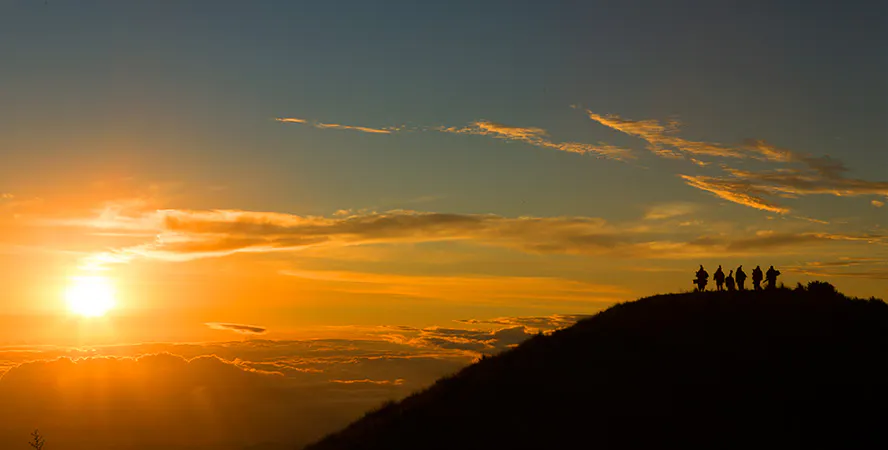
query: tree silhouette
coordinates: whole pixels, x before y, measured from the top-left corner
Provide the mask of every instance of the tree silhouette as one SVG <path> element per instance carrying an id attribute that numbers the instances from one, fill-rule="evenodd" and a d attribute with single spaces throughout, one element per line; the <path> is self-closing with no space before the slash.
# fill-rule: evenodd
<path id="1" fill-rule="evenodd" d="M 28 442 L 31 447 L 37 450 L 42 450 L 45 444 L 45 440 L 40 433 L 39 429 L 35 429 L 31 434 L 32 440 Z"/>

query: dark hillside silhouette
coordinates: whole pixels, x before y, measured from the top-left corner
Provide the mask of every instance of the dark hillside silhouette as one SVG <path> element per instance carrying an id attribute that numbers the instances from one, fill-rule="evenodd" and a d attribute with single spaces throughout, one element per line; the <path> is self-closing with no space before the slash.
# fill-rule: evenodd
<path id="1" fill-rule="evenodd" d="M 387 404 L 337 433 L 307 448 L 313 450 L 354 449 L 559 449 L 590 448 L 886 448 L 888 429 L 884 422 L 888 408 L 888 308 L 882 300 L 847 299 L 826 283 L 813 283 L 807 288 L 660 295 L 618 305 L 549 336 L 537 336 L 508 352 L 481 361 L 400 402 Z"/>

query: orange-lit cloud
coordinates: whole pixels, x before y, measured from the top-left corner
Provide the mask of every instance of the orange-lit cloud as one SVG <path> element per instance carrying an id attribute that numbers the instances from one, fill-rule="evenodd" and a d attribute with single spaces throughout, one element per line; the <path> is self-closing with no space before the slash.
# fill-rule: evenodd
<path id="1" fill-rule="evenodd" d="M 881 195 L 888 196 L 888 182 L 878 182 L 845 178 L 837 174 L 835 166 L 830 165 L 812 170 L 785 169 L 779 170 L 756 172 L 733 169 L 726 169 L 732 178 L 749 186 L 779 194 L 794 195 L 827 194 L 838 196 Z"/>
<path id="2" fill-rule="evenodd" d="M 482 120 L 473 123 L 466 127 L 438 127 L 432 129 L 446 133 L 479 135 L 514 141 L 518 141 L 539 147 L 580 154 L 592 154 L 611 159 L 620 160 L 632 159 L 633 157 L 630 150 L 604 143 L 592 144 L 573 142 L 555 142 L 549 139 L 546 130 L 535 127 L 523 127 L 513 126 Z"/>
<path id="3" fill-rule="evenodd" d="M 677 136 L 678 122 L 664 124 L 656 120 L 632 120 L 613 115 L 602 115 L 586 110 L 588 116 L 593 120 L 612 129 L 647 141 L 647 148 L 655 154 L 667 158 L 680 158 L 684 156 L 699 166 L 704 167 L 710 164 L 692 156 L 710 156 L 741 159 L 757 159 L 774 163 L 802 165 L 802 168 L 787 168 L 756 172 L 729 168 L 725 168 L 730 177 L 720 177 L 681 175 L 688 185 L 710 192 L 721 198 L 735 203 L 770 212 L 785 214 L 790 209 L 764 199 L 763 195 L 775 195 L 785 197 L 814 194 L 829 194 L 839 196 L 870 195 L 888 195 L 888 182 L 876 182 L 846 178 L 842 175 L 848 170 L 842 162 L 828 156 L 815 156 L 778 147 L 763 140 L 749 139 L 740 147 L 725 146 L 721 144 L 687 140 Z"/>
<path id="4" fill-rule="evenodd" d="M 721 239 L 713 246 L 693 235 L 694 227 L 686 227 L 680 234 L 675 227 L 649 220 L 642 226 L 611 224 L 599 218 L 577 217 L 506 217 L 489 214 L 454 214 L 398 210 L 381 213 L 371 212 L 327 217 L 230 210 L 157 210 L 126 214 L 122 222 L 125 227 L 133 223 L 152 224 L 147 230 L 157 234 L 152 241 L 91 255 L 84 260 L 84 267 L 96 269 L 108 264 L 125 263 L 137 258 L 183 261 L 242 253 L 294 252 L 310 250 L 314 252 L 360 245 L 458 241 L 481 245 L 507 248 L 531 254 L 566 254 L 623 258 L 681 258 L 716 253 L 720 251 L 740 251 L 741 247 L 730 245 L 737 238 Z M 785 212 L 785 208 L 776 206 L 723 181 L 689 177 L 688 181 L 733 201 L 773 212 Z M 847 242 L 882 241 L 874 236 L 849 234 Z M 106 216 L 97 225 L 113 231 L 113 219 Z M 838 239 L 818 239 L 819 244 Z M 89 225 L 89 220 L 80 220 L 81 225 Z M 324 277 L 338 276 L 327 272 Z"/>
<path id="5" fill-rule="evenodd" d="M 673 202 L 651 206 L 646 212 L 644 218 L 647 220 L 662 220 L 691 214 L 695 212 L 699 209 L 696 204 L 685 202 Z"/>
<path id="6" fill-rule="evenodd" d="M 286 123 L 308 124 L 316 128 L 323 129 L 328 129 L 351 130 L 375 134 L 391 134 L 394 129 L 382 128 L 375 128 L 360 126 L 354 126 L 330 123 L 312 122 L 305 119 L 295 118 L 276 118 L 275 120 L 279 122 Z"/>
<path id="7" fill-rule="evenodd" d="M 509 328 L 521 326 L 526 328 L 528 333 L 547 332 L 567 327 L 572 325 L 580 320 L 592 316 L 586 315 L 573 315 L 555 314 L 557 315 L 533 317 L 505 317 L 481 320 L 477 319 L 472 319 L 456 320 L 460 323 L 471 324 L 488 324 L 502 326 Z"/>
<path id="8" fill-rule="evenodd" d="M 723 199 L 739 204 L 761 210 L 781 214 L 789 213 L 789 209 L 775 204 L 762 198 L 763 191 L 754 187 L 746 184 L 720 178 L 703 176 L 699 176 L 681 175 L 688 185 L 703 190 L 710 192 Z"/>
<path id="9" fill-rule="evenodd" d="M 673 121 L 667 124 L 663 124 L 656 120 L 635 120 L 625 119 L 616 115 L 601 115 L 587 110 L 587 115 L 593 120 L 605 126 L 620 132 L 643 139 L 648 142 L 648 149 L 659 156 L 670 157 L 677 157 L 681 155 L 677 151 L 693 155 L 699 155 L 734 158 L 743 158 L 747 155 L 741 150 L 725 146 L 721 144 L 686 140 L 674 135 L 678 130 L 678 123 Z"/>
<path id="10" fill-rule="evenodd" d="M 329 380 L 333 383 L 344 384 L 359 384 L 382 385 L 401 385 L 404 383 L 404 379 L 386 380 L 371 380 L 366 378 L 364 379 L 338 380 Z"/>
<path id="11" fill-rule="evenodd" d="M 681 175 L 688 185 L 710 192 L 726 200 L 758 209 L 783 214 L 789 212 L 789 208 L 778 205 L 762 198 L 767 195 L 789 198 L 807 195 L 821 195 L 852 196 L 871 195 L 888 196 L 888 182 L 881 182 L 847 178 L 842 175 L 847 170 L 841 161 L 828 157 L 814 157 L 796 154 L 787 150 L 778 150 L 757 140 L 757 148 L 762 149 L 769 159 L 802 163 L 806 168 L 785 168 L 762 171 L 753 171 L 724 167 L 724 171 L 727 175 L 718 177 Z"/>
<path id="12" fill-rule="evenodd" d="M 630 150 L 620 147 L 604 143 L 592 144 L 576 142 L 555 142 L 550 139 L 546 130 L 536 127 L 525 127 L 513 126 L 485 120 L 479 120 L 465 127 L 449 127 L 445 126 L 410 128 L 410 130 L 417 130 L 434 131 L 457 134 L 467 134 L 487 136 L 512 141 L 518 141 L 539 147 L 580 154 L 591 154 L 606 158 L 618 160 L 625 160 L 634 158 Z M 339 124 L 315 122 L 299 118 L 282 118 L 274 119 L 283 123 L 294 123 L 310 125 L 320 129 L 333 129 L 354 130 L 369 133 L 390 134 L 408 129 L 402 126 L 398 127 L 372 128 L 373 127 L 343 125 Z"/>
<path id="13" fill-rule="evenodd" d="M 786 267 L 787 271 L 814 277 L 827 278 L 853 278 L 879 280 L 888 280 L 888 258 L 868 257 L 844 257 L 831 261 L 811 261 L 798 265 Z"/>
<path id="14" fill-rule="evenodd" d="M 885 204 L 884 202 L 877 200 L 872 200 L 871 203 L 874 207 L 879 208 L 883 207 Z"/>
<path id="15" fill-rule="evenodd" d="M 367 133 L 387 134 L 391 134 L 393 132 L 391 130 L 385 129 L 372 128 L 360 126 L 353 126 L 337 124 L 317 123 L 314 126 L 321 129 L 335 129 L 352 130 L 361 131 Z"/>

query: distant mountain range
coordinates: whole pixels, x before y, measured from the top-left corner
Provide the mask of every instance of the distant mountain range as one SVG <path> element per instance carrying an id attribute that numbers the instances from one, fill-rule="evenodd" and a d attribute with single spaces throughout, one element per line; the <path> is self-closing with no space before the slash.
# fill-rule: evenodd
<path id="1" fill-rule="evenodd" d="M 399 402 L 387 404 L 306 450 L 419 449 L 729 448 L 886 448 L 888 437 L 888 307 L 881 299 L 848 299 L 827 283 L 814 282 L 805 287 L 757 292 L 714 292 L 659 295 L 617 305 L 550 336 L 538 335 L 514 349 L 480 361 Z"/>

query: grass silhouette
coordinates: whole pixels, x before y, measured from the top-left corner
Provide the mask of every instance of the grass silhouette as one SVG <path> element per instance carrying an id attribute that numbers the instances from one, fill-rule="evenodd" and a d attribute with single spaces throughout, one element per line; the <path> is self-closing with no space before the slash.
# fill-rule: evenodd
<path id="1" fill-rule="evenodd" d="M 781 288 L 757 292 L 709 292 L 659 295 L 617 305 L 552 335 L 533 337 L 516 348 L 482 360 L 397 403 L 386 404 L 342 430 L 306 448 L 312 450 L 353 449 L 427 449 L 688 448 L 804 448 L 830 446 L 845 448 L 885 448 L 888 436 L 883 420 L 888 402 L 888 305 L 879 299 L 848 299 L 828 283 L 815 282 L 793 289 Z"/>

